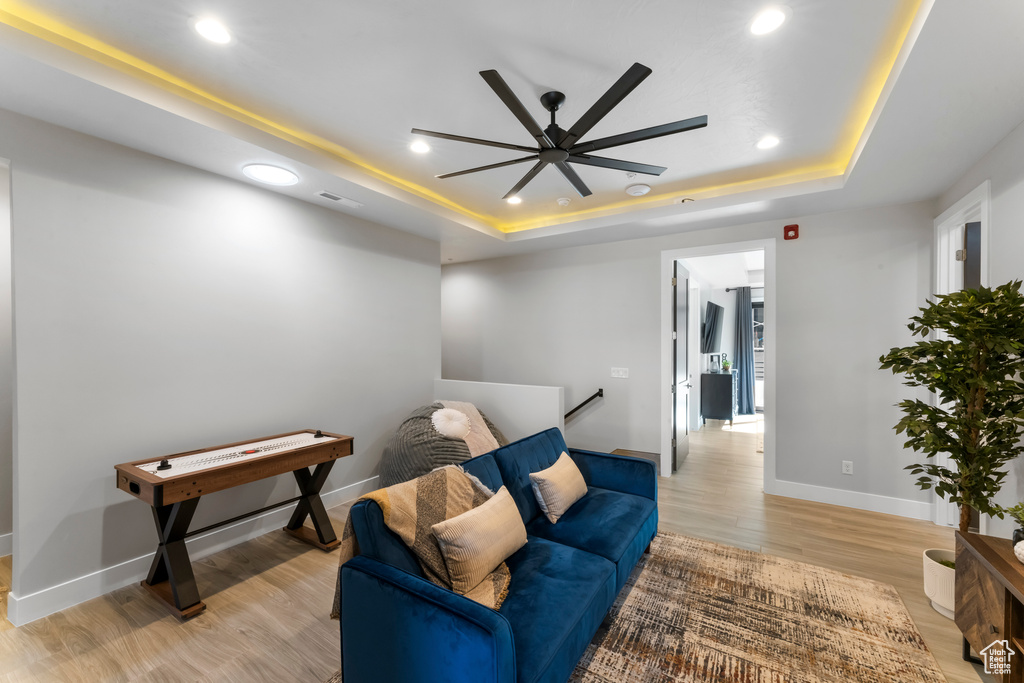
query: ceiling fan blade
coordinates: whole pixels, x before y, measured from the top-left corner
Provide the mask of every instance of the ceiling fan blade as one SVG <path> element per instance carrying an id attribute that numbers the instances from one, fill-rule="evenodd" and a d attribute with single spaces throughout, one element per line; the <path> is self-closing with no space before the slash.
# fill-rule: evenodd
<path id="1" fill-rule="evenodd" d="M 469 143 L 527 152 L 537 152 L 535 148 L 519 145 L 486 140 L 475 138 L 413 128 L 411 132 L 416 134 L 445 139 Z"/>
<path id="2" fill-rule="evenodd" d="M 581 197 L 585 197 L 591 195 L 592 193 L 582 180 L 569 165 L 569 164 L 563 161 L 554 164 L 563 176 L 574 188 Z"/>
<path id="3" fill-rule="evenodd" d="M 571 154 L 584 154 L 593 151 L 637 142 L 686 131 L 707 127 L 708 121 L 706 114 L 697 117 L 653 127 L 634 131 L 575 145 L 567 150 Z"/>
<path id="4" fill-rule="evenodd" d="M 629 172 L 646 174 L 658 176 L 668 168 L 659 166 L 593 156 L 573 154 L 568 157 L 568 161 L 581 164 L 600 167 Z"/>
<path id="5" fill-rule="evenodd" d="M 536 121 L 502 78 L 496 70 L 486 70 L 479 73 L 492 89 L 534 138 L 542 148 L 551 148 L 555 145 L 547 136 Z"/>
<path id="6" fill-rule="evenodd" d="M 558 148 L 567 149 L 582 137 L 645 79 L 652 73 L 651 69 L 639 63 L 634 63 L 562 137 L 558 142 Z"/>
<path id="7" fill-rule="evenodd" d="M 542 161 L 538 161 L 536 165 L 507 193 L 504 195 L 502 199 L 507 199 L 518 194 L 547 164 L 549 162 Z"/>
<path id="8" fill-rule="evenodd" d="M 499 168 L 538 159 L 538 155 L 536 154 L 530 156 L 503 162 L 483 166 L 460 171 L 436 176 L 435 177 L 439 179 L 444 179 L 491 169 Z"/>

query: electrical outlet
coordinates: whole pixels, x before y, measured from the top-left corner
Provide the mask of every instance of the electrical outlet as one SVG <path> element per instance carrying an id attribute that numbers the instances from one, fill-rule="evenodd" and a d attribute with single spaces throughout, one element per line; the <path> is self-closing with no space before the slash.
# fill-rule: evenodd
<path id="1" fill-rule="evenodd" d="M 629 374 L 628 368 L 617 368 L 613 367 L 611 370 L 611 377 L 616 378 L 628 378 Z"/>
<path id="2" fill-rule="evenodd" d="M 853 465 L 852 461 L 844 460 L 842 463 L 842 474 L 847 475 L 853 475 Z"/>

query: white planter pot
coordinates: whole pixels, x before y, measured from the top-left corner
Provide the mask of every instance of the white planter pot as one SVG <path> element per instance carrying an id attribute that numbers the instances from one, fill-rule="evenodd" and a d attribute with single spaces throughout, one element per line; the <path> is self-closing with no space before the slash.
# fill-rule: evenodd
<path id="1" fill-rule="evenodd" d="M 955 561 L 955 551 L 934 548 L 923 551 L 923 570 L 925 595 L 931 600 L 931 605 L 936 611 L 950 619 L 955 619 L 955 569 L 939 564 L 939 560 Z"/>

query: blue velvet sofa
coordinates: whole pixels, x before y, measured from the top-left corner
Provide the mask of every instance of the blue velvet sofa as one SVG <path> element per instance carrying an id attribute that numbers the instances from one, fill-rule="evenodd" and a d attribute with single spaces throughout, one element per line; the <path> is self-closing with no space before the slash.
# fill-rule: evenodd
<path id="1" fill-rule="evenodd" d="M 505 484 L 521 512 L 529 542 L 506 560 L 512 576 L 508 596 L 497 612 L 426 580 L 412 554 L 397 536 L 384 526 L 380 508 L 370 500 L 354 504 L 351 514 L 361 554 L 343 565 L 341 618 L 343 675 L 346 683 L 565 683 L 657 529 L 657 477 L 653 462 L 568 448 L 559 430 L 549 429 L 463 463 L 463 468 L 494 490 Z M 568 452 L 583 474 L 589 491 L 554 525 L 540 512 L 527 475 L 551 466 L 563 451 Z"/>

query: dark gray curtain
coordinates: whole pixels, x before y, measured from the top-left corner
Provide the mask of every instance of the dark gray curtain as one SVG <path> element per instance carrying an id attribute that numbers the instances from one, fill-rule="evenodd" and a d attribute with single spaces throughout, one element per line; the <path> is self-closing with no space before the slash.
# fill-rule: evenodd
<path id="1" fill-rule="evenodd" d="M 750 287 L 741 287 L 736 289 L 737 295 L 737 309 L 735 352 L 734 362 L 737 375 L 737 400 L 738 414 L 755 415 L 754 393 L 753 324 L 753 320 Z"/>

